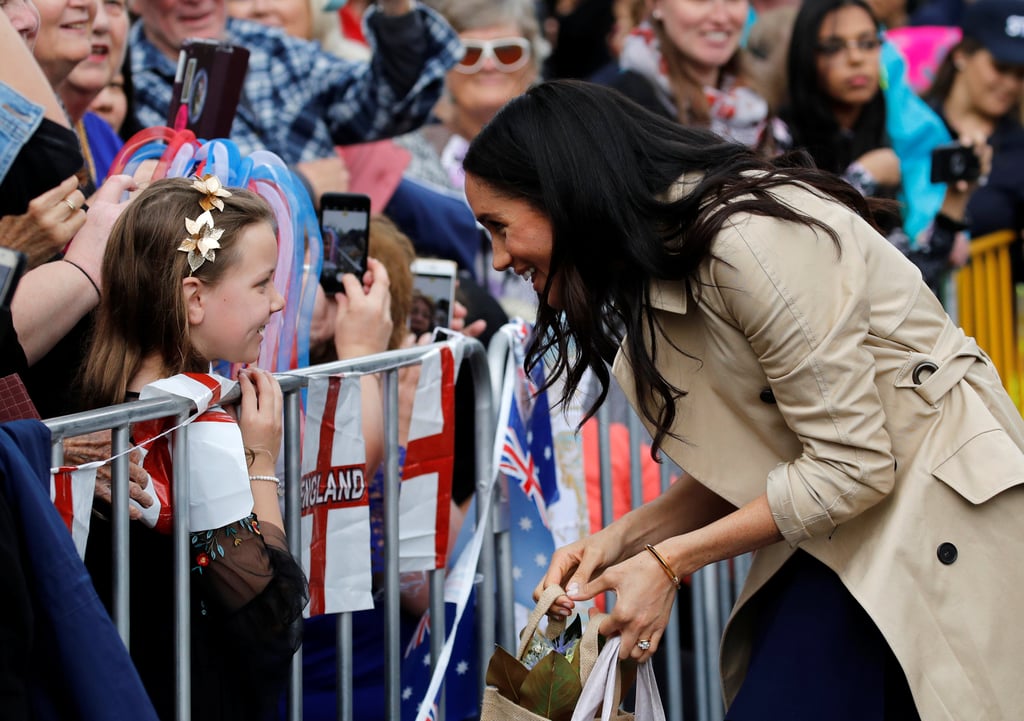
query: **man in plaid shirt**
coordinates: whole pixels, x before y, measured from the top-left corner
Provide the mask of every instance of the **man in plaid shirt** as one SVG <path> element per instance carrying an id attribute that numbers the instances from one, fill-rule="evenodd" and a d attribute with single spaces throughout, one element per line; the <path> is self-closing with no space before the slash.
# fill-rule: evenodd
<path id="1" fill-rule="evenodd" d="M 367 37 L 373 51 L 370 63 L 347 61 L 321 50 L 318 43 L 292 38 L 279 29 L 227 17 L 225 0 L 137 0 L 135 7 L 141 18 L 131 30 L 130 45 L 134 111 L 143 126 L 166 125 L 180 46 L 189 37 L 225 40 L 246 47 L 250 52 L 249 65 L 230 137 L 244 154 L 261 149 L 270 150 L 292 165 L 334 156 L 334 146 L 363 142 L 408 132 L 422 125 L 441 93 L 446 72 L 461 56 L 462 50 L 457 35 L 437 13 L 410 0 L 379 0 L 366 14 Z"/>

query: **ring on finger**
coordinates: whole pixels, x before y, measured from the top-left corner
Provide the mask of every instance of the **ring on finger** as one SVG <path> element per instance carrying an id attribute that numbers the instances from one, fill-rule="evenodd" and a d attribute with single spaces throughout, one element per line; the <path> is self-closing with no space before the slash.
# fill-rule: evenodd
<path id="1" fill-rule="evenodd" d="M 69 198 L 65 198 L 61 201 L 66 204 L 69 208 L 72 213 L 76 211 L 78 208 Z"/>
<path id="2" fill-rule="evenodd" d="M 651 639 L 639 639 L 636 645 L 643 651 L 648 651 L 651 647 Z"/>

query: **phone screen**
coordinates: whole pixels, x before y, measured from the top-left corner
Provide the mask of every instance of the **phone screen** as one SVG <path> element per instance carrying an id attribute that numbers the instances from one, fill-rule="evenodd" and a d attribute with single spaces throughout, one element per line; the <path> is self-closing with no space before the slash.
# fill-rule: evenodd
<path id="1" fill-rule="evenodd" d="M 360 279 L 365 272 L 367 264 L 369 221 L 369 205 L 367 201 L 364 206 L 357 197 L 353 202 L 333 201 L 325 195 L 321 208 L 321 229 L 324 253 L 323 270 L 321 274 L 321 284 L 327 292 L 344 292 L 340 277 L 346 273 L 352 273 Z"/>
<path id="2" fill-rule="evenodd" d="M 451 326 L 455 286 L 455 264 L 451 263 L 450 267 L 435 269 L 413 266 L 414 278 L 414 286 L 413 301 L 409 316 L 409 329 L 417 336 L 430 332 L 439 327 L 447 328 Z"/>

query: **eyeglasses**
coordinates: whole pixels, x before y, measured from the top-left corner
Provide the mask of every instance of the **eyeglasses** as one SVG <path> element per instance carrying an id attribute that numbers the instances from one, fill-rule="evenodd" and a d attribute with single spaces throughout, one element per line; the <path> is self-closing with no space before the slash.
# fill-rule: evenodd
<path id="1" fill-rule="evenodd" d="M 531 47 L 529 41 L 524 38 L 511 37 L 492 40 L 482 40 L 466 39 L 462 41 L 465 48 L 465 54 L 454 69 L 465 74 L 472 74 L 479 71 L 488 57 L 493 60 L 496 68 L 501 72 L 512 73 L 524 67 L 531 58 Z"/>
<path id="2" fill-rule="evenodd" d="M 875 52 L 882 46 L 882 38 L 875 36 L 848 40 L 835 37 L 826 39 L 816 45 L 817 52 L 826 57 L 834 57 L 845 50 L 849 52 L 855 49 L 867 54 Z"/>

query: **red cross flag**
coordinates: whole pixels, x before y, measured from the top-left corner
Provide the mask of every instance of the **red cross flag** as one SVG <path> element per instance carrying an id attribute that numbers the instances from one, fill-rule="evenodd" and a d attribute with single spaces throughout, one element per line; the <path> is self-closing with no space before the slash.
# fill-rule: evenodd
<path id="1" fill-rule="evenodd" d="M 191 399 L 199 412 L 191 421 L 187 432 L 189 487 L 189 531 L 196 531 L 220 528 L 244 518 L 252 513 L 253 503 L 241 433 L 233 418 L 217 405 L 222 395 L 236 382 L 211 374 L 177 374 L 147 385 L 140 391 L 140 400 L 170 395 Z M 174 419 L 160 419 L 135 424 L 131 427 L 135 444 L 143 444 L 143 467 L 150 475 L 149 491 L 155 502 L 147 510 L 137 506 L 142 513 L 142 521 L 165 533 L 171 533 L 172 436 L 165 434 L 174 427 Z"/>
<path id="2" fill-rule="evenodd" d="M 365 449 L 362 428 L 359 377 L 313 377 L 308 384 L 306 426 L 302 450 L 301 513 L 302 563 L 309 581 L 310 601 L 304 612 L 307 617 L 373 608 L 370 550 L 370 530 L 368 480 L 365 476 Z"/>
<path id="3" fill-rule="evenodd" d="M 457 369 L 452 350 L 446 345 L 424 357 L 413 409 L 402 479 L 399 506 L 400 571 L 405 572 L 444 568 L 446 564 L 454 450 L 454 380 Z"/>

